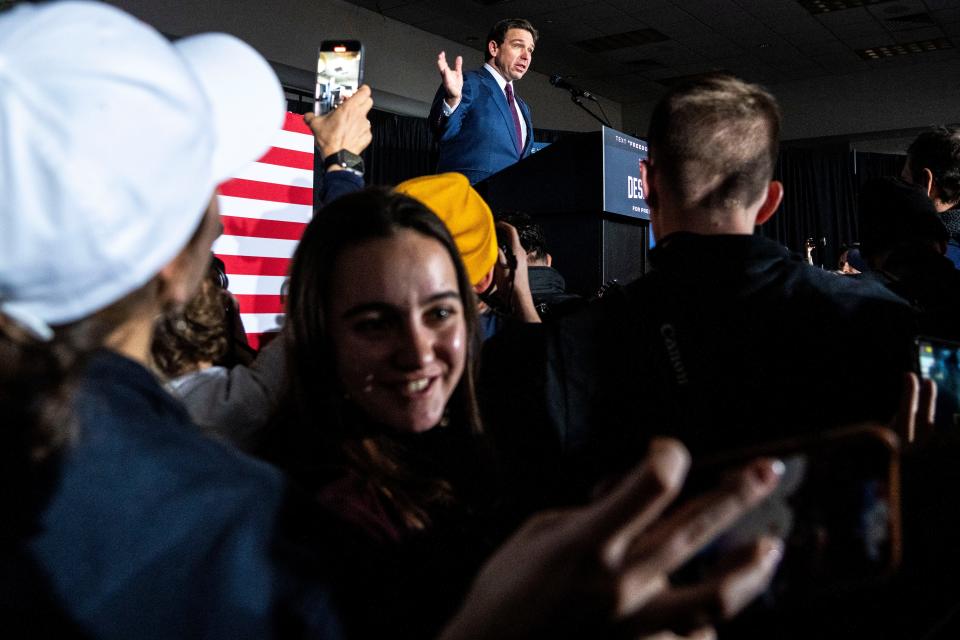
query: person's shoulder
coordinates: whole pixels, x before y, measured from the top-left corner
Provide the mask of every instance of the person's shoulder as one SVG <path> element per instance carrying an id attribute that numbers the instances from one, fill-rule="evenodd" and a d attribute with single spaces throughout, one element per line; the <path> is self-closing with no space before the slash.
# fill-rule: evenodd
<path id="1" fill-rule="evenodd" d="M 77 439 L 68 456 L 79 466 L 93 463 L 101 468 L 100 475 L 116 473 L 117 478 L 104 477 L 105 481 L 133 482 L 135 476 L 150 482 L 190 485 L 195 482 L 207 487 L 228 486 L 232 491 L 277 492 L 283 485 L 282 477 L 276 470 L 202 434 L 192 422 L 181 404 L 159 385 L 145 369 L 139 369 L 113 357 L 106 365 L 115 370 L 106 374 L 102 361 L 81 385 L 76 397 Z"/>
<path id="2" fill-rule="evenodd" d="M 859 325 L 876 322 L 882 318 L 882 323 L 891 330 L 898 329 L 911 331 L 916 320 L 915 310 L 909 303 L 882 283 L 866 275 L 856 276 L 839 275 L 808 265 L 799 265 L 794 293 L 795 299 L 807 307 L 809 313 L 824 314 L 839 320 L 846 319 Z"/>
<path id="3" fill-rule="evenodd" d="M 476 87 L 483 84 L 496 83 L 495 79 L 485 67 L 481 66 L 481 67 L 465 71 L 464 74 L 464 84 Z"/>

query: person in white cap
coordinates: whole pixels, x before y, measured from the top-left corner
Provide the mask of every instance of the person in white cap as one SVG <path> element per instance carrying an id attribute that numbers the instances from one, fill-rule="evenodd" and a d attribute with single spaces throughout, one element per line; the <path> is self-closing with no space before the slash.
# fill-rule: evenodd
<path id="1" fill-rule="evenodd" d="M 309 586 L 286 574 L 274 535 L 286 485 L 280 473 L 204 438 L 147 369 L 154 317 L 188 301 L 207 269 L 211 244 L 220 231 L 215 191 L 219 183 L 264 152 L 285 114 L 283 93 L 269 64 L 247 44 L 225 34 L 203 34 L 170 43 L 152 28 L 107 5 L 86 1 L 17 6 L 0 14 L 0 402 L 6 434 L 3 488 L 11 505 L 4 557 L 15 556 L 3 578 L 5 610 L 21 608 L 37 636 L 51 637 L 67 623 L 85 636 L 100 638 L 267 638 L 275 635 L 287 612 L 313 635 L 338 635 L 322 591 L 309 601 L 312 620 L 291 611 L 297 606 L 287 590 Z M 71 398 L 67 393 L 72 379 L 79 379 Z"/>
<path id="2" fill-rule="evenodd" d="M 283 94 L 267 62 L 249 46 L 226 34 L 198 35 L 170 44 L 153 29 L 102 3 L 65 1 L 15 7 L 0 14 L 0 399 L 4 514 L 0 552 L 0 619 L 38 637 L 145 638 L 338 638 L 341 632 L 321 578 L 322 566 L 277 534 L 287 526 L 286 481 L 277 471 L 205 438 L 147 369 L 153 321 L 162 310 L 186 303 L 202 278 L 219 225 L 215 197 L 217 184 L 264 151 L 283 118 Z M 679 443 L 659 442 L 645 463 L 609 496 L 589 507 L 542 515 L 529 522 L 483 569 L 473 591 L 442 636 L 447 639 L 532 636 L 562 610 L 650 625 L 649 610 L 660 607 L 659 625 L 672 610 L 699 622 L 696 610 L 712 604 L 729 613 L 746 603 L 772 576 L 780 548 L 770 541 L 695 598 L 673 592 L 665 576 L 773 488 L 778 470 L 772 461 L 760 461 L 741 471 L 735 482 L 664 518 L 659 515 L 680 489 L 689 459 Z"/>

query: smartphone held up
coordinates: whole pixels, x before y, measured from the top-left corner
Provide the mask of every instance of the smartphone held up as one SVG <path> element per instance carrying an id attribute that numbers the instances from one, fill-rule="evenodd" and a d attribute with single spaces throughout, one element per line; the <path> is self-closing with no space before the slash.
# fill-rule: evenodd
<path id="1" fill-rule="evenodd" d="M 363 82 L 363 47 L 361 42 L 356 40 L 326 40 L 321 43 L 318 55 L 314 108 L 314 115 L 323 115 L 337 108 L 343 101 L 354 94 Z"/>
<path id="2" fill-rule="evenodd" d="M 705 486 L 722 481 L 722 470 L 756 457 L 776 457 L 784 463 L 784 473 L 777 488 L 765 502 L 738 522 L 687 570 L 699 574 L 710 571 L 711 556 L 719 557 L 762 535 L 772 535 L 785 540 L 784 559 L 767 595 L 770 604 L 794 604 L 812 596 L 840 595 L 854 589 L 879 585 L 893 575 L 901 560 L 901 526 L 899 442 L 894 432 L 882 427 L 865 425 L 782 441 L 774 444 L 728 453 L 694 465 L 691 476 L 692 484 Z"/>

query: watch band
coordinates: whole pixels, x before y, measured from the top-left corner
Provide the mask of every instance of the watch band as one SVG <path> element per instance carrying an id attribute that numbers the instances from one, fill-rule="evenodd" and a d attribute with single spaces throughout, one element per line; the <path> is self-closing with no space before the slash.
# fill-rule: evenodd
<path id="1" fill-rule="evenodd" d="M 364 163 L 362 158 L 358 155 L 344 149 L 342 149 L 328 156 L 324 159 L 323 165 L 325 170 L 335 165 L 363 176 L 364 170 Z"/>

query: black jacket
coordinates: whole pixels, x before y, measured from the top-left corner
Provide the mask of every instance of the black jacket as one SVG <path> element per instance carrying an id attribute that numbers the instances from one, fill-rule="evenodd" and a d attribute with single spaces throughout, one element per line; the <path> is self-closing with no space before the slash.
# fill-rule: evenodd
<path id="1" fill-rule="evenodd" d="M 914 318 L 909 305 L 877 283 L 851 280 L 807 265 L 775 243 L 757 236 L 706 236 L 673 233 L 650 254 L 654 269 L 642 279 L 610 292 L 587 309 L 540 328 L 526 328 L 523 335 L 505 335 L 486 346 L 482 390 L 488 427 L 521 459 L 538 450 L 541 463 L 551 465 L 550 455 L 561 454 L 565 474 L 585 473 L 584 484 L 639 459 L 652 435 L 669 434 L 682 438 L 693 451 L 722 449 L 859 420 L 888 420 L 896 409 L 905 371 L 911 367 Z M 503 425 L 515 425 L 504 435 Z"/>

